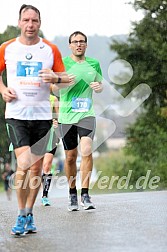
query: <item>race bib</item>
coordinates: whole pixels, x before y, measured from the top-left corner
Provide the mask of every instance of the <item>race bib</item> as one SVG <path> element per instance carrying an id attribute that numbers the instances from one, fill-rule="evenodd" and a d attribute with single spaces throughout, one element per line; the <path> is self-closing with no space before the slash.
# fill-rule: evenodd
<path id="1" fill-rule="evenodd" d="M 34 61 L 31 62 L 27 61 L 18 61 L 17 64 L 17 70 L 16 74 L 18 78 L 18 82 L 17 91 L 19 98 L 19 99 L 24 100 L 27 98 L 30 100 L 31 98 L 34 102 L 36 98 L 38 101 L 40 98 L 40 91 L 41 81 L 39 77 L 38 78 L 39 70 L 43 69 L 42 68 L 42 62 L 38 62 Z"/>
<path id="2" fill-rule="evenodd" d="M 73 97 L 72 100 L 72 111 L 75 112 L 87 112 L 89 111 L 92 104 L 92 100 L 89 98 L 81 98 Z"/>
<path id="3" fill-rule="evenodd" d="M 32 62 L 24 61 L 21 61 L 17 62 L 17 76 L 24 77 L 38 77 L 38 73 L 42 68 L 42 62 Z"/>

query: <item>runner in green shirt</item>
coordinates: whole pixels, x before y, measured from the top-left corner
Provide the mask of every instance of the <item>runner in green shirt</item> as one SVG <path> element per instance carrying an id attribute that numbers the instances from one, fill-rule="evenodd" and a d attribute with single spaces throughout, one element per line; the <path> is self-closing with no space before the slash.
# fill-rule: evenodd
<path id="1" fill-rule="evenodd" d="M 66 157 L 64 166 L 69 185 L 69 200 L 68 211 L 74 211 L 79 210 L 76 185 L 76 173 L 77 175 L 76 162 L 78 152 L 77 148 L 78 144 L 78 135 L 80 139 L 81 163 L 80 168 L 82 190 L 81 191 L 81 204 L 85 210 L 91 209 L 95 209 L 95 206 L 90 199 L 89 193 L 88 193 L 90 178 L 93 165 L 92 152 L 92 143 L 95 132 L 96 125 L 95 114 L 93 107 L 93 101 L 92 96 L 93 92 L 102 92 L 102 74 L 99 62 L 95 59 L 84 56 L 87 46 L 87 36 L 81 32 L 77 31 L 69 36 L 69 46 L 72 52 L 71 56 L 66 57 L 63 61 L 68 74 L 73 74 L 75 77 L 75 84 L 60 90 L 59 113 L 59 127 L 65 151 Z"/>

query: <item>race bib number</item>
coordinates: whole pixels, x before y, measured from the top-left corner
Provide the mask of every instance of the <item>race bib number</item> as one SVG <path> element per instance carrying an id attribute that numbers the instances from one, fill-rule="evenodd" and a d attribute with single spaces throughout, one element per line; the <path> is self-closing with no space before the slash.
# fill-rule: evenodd
<path id="1" fill-rule="evenodd" d="M 17 62 L 17 76 L 24 77 L 38 77 L 38 73 L 42 68 L 42 62 L 30 62 L 24 61 L 21 61 Z"/>
<path id="2" fill-rule="evenodd" d="M 17 70 L 16 74 L 18 78 L 18 82 L 17 91 L 20 99 L 24 100 L 26 98 L 34 100 L 38 98 L 36 97 L 40 97 L 40 91 L 41 81 L 39 77 L 38 76 L 39 70 L 43 69 L 42 68 L 42 62 L 38 62 L 34 61 L 31 62 L 27 61 L 18 61 L 17 64 Z"/>
<path id="3" fill-rule="evenodd" d="M 81 98 L 73 97 L 72 100 L 72 111 L 75 112 L 88 112 L 90 109 L 92 102 L 93 101 L 89 98 Z"/>

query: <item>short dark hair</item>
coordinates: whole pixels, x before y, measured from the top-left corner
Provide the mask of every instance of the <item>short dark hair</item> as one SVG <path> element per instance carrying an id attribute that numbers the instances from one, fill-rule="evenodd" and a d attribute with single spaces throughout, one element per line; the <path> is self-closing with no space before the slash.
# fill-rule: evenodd
<path id="1" fill-rule="evenodd" d="M 39 16 L 39 20 L 41 20 L 40 12 L 37 8 L 32 5 L 28 5 L 24 4 L 20 7 L 19 14 L 19 21 L 21 18 L 21 14 L 24 8 L 26 10 L 30 9 L 34 10 Z"/>
<path id="2" fill-rule="evenodd" d="M 69 37 L 69 44 L 71 44 L 71 39 L 73 36 L 77 36 L 78 34 L 84 36 L 86 44 L 87 42 L 87 36 L 83 33 L 79 31 L 76 31 L 72 33 Z"/>

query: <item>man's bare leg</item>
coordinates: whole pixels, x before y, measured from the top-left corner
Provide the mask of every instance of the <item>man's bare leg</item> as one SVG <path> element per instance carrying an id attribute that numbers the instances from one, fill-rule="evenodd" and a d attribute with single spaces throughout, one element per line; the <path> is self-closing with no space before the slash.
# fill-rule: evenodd
<path id="1" fill-rule="evenodd" d="M 42 163 L 42 159 L 41 159 L 36 162 L 36 163 L 31 166 L 29 176 L 29 192 L 27 196 L 27 200 L 26 205 L 27 208 L 32 209 L 34 205 L 36 198 L 40 188 L 41 182 Z"/>
<path id="2" fill-rule="evenodd" d="M 90 179 L 93 167 L 92 148 L 92 139 L 88 137 L 82 137 L 80 142 L 81 156 L 82 156 L 80 168 L 81 182 L 82 187 L 81 192 L 81 204 L 84 208 L 85 210 L 94 209 L 95 209 L 95 207 L 93 203 L 91 202 L 90 197 L 88 191 L 89 191 Z"/>
<path id="3" fill-rule="evenodd" d="M 29 192 L 29 177 L 28 172 L 30 165 L 30 150 L 29 146 L 25 146 L 15 149 L 15 153 L 17 160 L 17 167 L 15 179 L 15 184 L 17 195 L 18 206 L 19 210 L 24 209 L 25 209 L 26 206 L 27 196 Z"/>
<path id="4" fill-rule="evenodd" d="M 77 148 L 76 148 L 72 150 L 65 151 L 66 156 L 64 168 L 65 168 L 65 171 L 69 186 L 69 199 L 68 210 L 71 211 L 75 211 L 79 210 L 77 197 L 76 182 L 77 169 L 76 165 L 77 153 Z"/>
<path id="5" fill-rule="evenodd" d="M 65 153 L 66 157 L 64 166 L 66 175 L 69 185 L 70 188 L 74 188 L 76 185 L 76 181 L 77 169 L 76 165 L 77 153 L 77 148 L 76 148 L 72 150 L 66 150 Z"/>
<path id="6" fill-rule="evenodd" d="M 82 156 L 80 168 L 81 176 L 81 182 L 82 188 L 89 188 L 90 178 L 93 166 L 92 149 L 92 139 L 88 137 L 82 137 L 80 142 L 81 156 Z"/>

